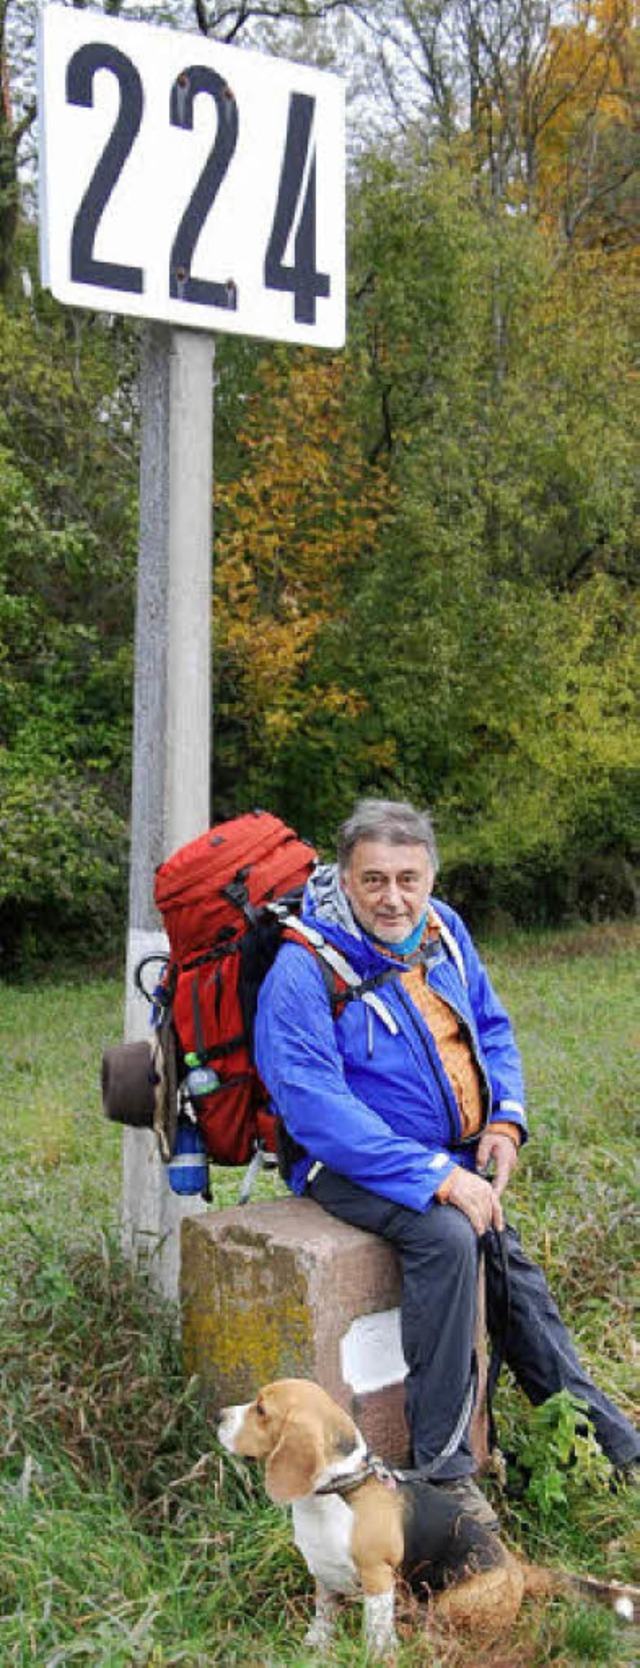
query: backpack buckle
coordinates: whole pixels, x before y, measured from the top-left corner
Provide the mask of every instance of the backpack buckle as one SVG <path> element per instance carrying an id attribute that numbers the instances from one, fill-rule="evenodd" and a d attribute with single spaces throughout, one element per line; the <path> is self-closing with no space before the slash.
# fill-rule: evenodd
<path id="1" fill-rule="evenodd" d="M 249 873 L 249 869 L 240 869 L 232 879 L 222 890 L 223 894 L 233 906 L 243 913 L 246 913 L 249 902 L 249 895 L 246 880 Z"/>

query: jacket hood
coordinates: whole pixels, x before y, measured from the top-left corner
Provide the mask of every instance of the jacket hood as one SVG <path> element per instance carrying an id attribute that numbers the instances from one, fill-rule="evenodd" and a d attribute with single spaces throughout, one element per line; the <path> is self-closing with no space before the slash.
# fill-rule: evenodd
<path id="1" fill-rule="evenodd" d="M 338 865 L 325 863 L 317 866 L 307 882 L 303 900 L 303 914 L 304 918 L 317 924 L 336 926 L 358 941 L 362 941 L 364 935 L 354 916 L 348 899 L 340 884 Z"/>

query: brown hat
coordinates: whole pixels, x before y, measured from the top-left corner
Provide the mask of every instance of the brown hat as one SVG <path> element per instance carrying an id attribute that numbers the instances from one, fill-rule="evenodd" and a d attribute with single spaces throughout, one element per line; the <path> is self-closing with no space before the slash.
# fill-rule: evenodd
<path id="1" fill-rule="evenodd" d="M 103 1109 L 109 1119 L 131 1127 L 153 1129 L 157 1137 L 161 1156 L 164 1162 L 169 1162 L 174 1147 L 177 1118 L 177 1076 L 175 1040 L 171 1024 L 163 1024 L 150 1039 L 109 1047 L 103 1054 L 101 1074 Z"/>

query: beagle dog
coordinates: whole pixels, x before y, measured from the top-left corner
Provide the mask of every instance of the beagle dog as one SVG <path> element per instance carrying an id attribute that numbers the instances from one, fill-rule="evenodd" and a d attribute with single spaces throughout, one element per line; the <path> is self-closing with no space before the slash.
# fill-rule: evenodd
<path id="1" fill-rule="evenodd" d="M 513 1624 L 525 1592 L 539 1593 L 579 1588 L 599 1596 L 628 1595 L 635 1590 L 528 1568 L 505 1548 L 495 1531 L 470 1516 L 454 1496 L 415 1475 L 390 1470 L 369 1452 L 363 1436 L 349 1415 L 313 1381 L 289 1378 L 266 1385 L 253 1403 L 221 1409 L 217 1437 L 228 1452 L 266 1462 L 265 1484 L 272 1501 L 293 1507 L 294 1538 L 315 1580 L 315 1616 L 304 1643 L 325 1653 L 330 1648 L 339 1596 L 363 1592 L 367 1653 L 378 1659 L 391 1655 L 396 1643 L 394 1619 L 394 1575 L 398 1571 L 420 1597 L 432 1597 L 437 1617 L 457 1628 L 492 1637 Z"/>

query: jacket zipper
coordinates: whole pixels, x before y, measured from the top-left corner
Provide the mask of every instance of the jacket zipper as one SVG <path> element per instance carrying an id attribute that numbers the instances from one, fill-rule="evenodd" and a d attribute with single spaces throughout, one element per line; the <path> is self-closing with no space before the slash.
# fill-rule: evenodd
<path id="1" fill-rule="evenodd" d="M 492 1109 L 493 1097 L 490 1082 L 484 1065 L 478 1054 L 474 1032 L 465 1017 L 460 1011 L 455 1003 L 447 995 L 440 998 L 447 1003 L 456 1016 L 468 1043 L 476 1066 L 486 1090 L 486 1114 L 481 1129 L 487 1126 Z M 480 1130 L 471 1137 L 463 1139 L 465 1143 L 477 1140 Z"/>
<path id="2" fill-rule="evenodd" d="M 460 1126 L 456 1127 L 445 1080 L 439 1060 L 434 1054 L 429 1041 L 428 1034 L 423 1032 L 418 1022 L 418 1017 L 399 980 L 393 987 L 396 991 L 401 1004 L 407 1015 L 422 1045 L 423 1050 L 426 1054 L 434 1077 L 438 1085 L 449 1124 L 452 1140 L 455 1145 L 460 1145 L 461 1130 Z"/>

